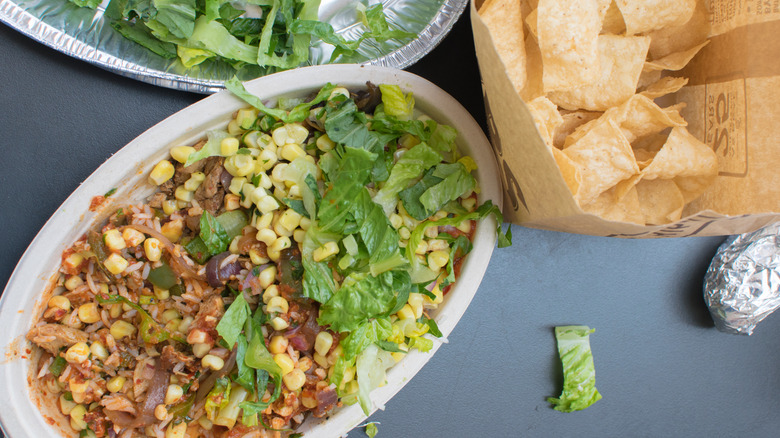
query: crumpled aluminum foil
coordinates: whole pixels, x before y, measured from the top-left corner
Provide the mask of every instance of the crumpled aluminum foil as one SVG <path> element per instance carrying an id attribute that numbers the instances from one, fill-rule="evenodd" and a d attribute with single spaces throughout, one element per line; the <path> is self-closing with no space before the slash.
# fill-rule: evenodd
<path id="1" fill-rule="evenodd" d="M 77 7 L 66 0 L 0 0 L 0 21 L 33 39 L 68 55 L 122 75 L 158 86 L 205 94 L 216 93 L 224 88 L 224 82 L 236 75 L 236 71 L 225 62 L 208 62 L 187 71 L 177 60 L 167 60 L 120 36 L 102 17 L 107 0 L 95 10 Z M 412 65 L 436 47 L 452 28 L 465 9 L 469 0 L 366 0 L 368 6 L 381 1 L 385 6 L 385 12 L 391 25 L 418 35 L 410 40 L 391 40 L 381 43 L 366 40 L 353 57 L 340 62 L 386 66 L 401 69 Z M 358 0 L 321 0 L 319 12 L 320 20 L 330 23 L 339 34 L 350 40 L 357 39 L 364 29 L 357 16 L 355 6 Z M 310 47 L 310 65 L 328 63 L 333 47 L 318 41 Z M 257 77 L 261 74 L 250 69 L 238 75 L 240 80 L 246 81 Z"/>
<path id="2" fill-rule="evenodd" d="M 750 335 L 758 324 L 780 306 L 780 221 L 754 232 L 730 237 L 720 246 L 713 259 L 704 278 L 704 298 L 717 328 L 724 332 L 737 334 Z"/>

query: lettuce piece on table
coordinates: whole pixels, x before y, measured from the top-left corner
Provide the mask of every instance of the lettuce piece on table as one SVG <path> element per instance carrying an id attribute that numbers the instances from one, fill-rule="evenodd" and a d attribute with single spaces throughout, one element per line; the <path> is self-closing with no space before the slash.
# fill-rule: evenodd
<path id="1" fill-rule="evenodd" d="M 563 412 L 571 412 L 585 409 L 602 398 L 595 386 L 595 369 L 588 336 L 595 331 L 586 326 L 563 326 L 554 328 L 557 341 L 559 355 L 563 364 L 564 380 L 563 390 L 559 398 L 551 397 L 547 399 L 553 405 L 554 409 Z"/>

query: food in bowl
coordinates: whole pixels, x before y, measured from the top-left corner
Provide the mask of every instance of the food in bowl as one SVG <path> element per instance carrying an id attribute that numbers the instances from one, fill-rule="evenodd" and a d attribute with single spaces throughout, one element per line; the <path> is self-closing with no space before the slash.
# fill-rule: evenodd
<path id="1" fill-rule="evenodd" d="M 122 206 L 63 252 L 58 277 L 44 311 L 27 336 L 42 351 L 34 372 L 57 400 L 61 413 L 70 417 L 71 428 L 85 436 L 269 436 L 290 434 L 308 416 L 323 417 L 340 405 L 358 403 L 367 415 L 372 409 L 369 392 L 384 382 L 385 370 L 411 350 L 429 350 L 439 329 L 429 313 L 444 301 L 471 246 L 475 220 L 500 211 L 488 201 L 478 207 L 472 160 L 457 153 L 455 129 L 435 122 L 415 110 L 413 97 L 396 86 L 366 84 L 366 89 L 353 92 L 328 84 L 308 100 L 280 99 L 275 108 L 248 93 L 238 81 L 230 81 L 228 87 L 254 106 L 237 111 L 225 128 L 209 131 L 205 139 L 193 145 L 177 145 L 149 173 L 149 180 L 158 190 L 144 202 Z M 510 243 L 498 228 L 500 245 Z"/>

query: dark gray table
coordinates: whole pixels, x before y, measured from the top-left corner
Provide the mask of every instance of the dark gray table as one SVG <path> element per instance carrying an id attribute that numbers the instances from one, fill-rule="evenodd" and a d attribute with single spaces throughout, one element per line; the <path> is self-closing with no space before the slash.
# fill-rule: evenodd
<path id="1" fill-rule="evenodd" d="M 372 420 L 380 422 L 379 437 L 513 437 L 517 436 L 704 437 L 778 436 L 780 432 L 780 342 L 780 318 L 769 317 L 750 338 L 723 334 L 714 329 L 701 297 L 701 279 L 721 238 L 621 240 L 533 230 L 514 226 L 514 246 L 496 251 L 475 300 L 443 348 L 415 378 Z M 203 97 L 156 87 L 118 76 L 60 54 L 0 25 L 0 288 L 4 287 L 19 257 L 47 219 L 78 184 L 115 151 L 160 120 Z M 598 329 L 591 339 L 602 400 L 584 411 L 566 415 L 550 409 L 544 398 L 560 392 L 561 379 L 552 326 L 583 323 Z M 439 85 L 460 100 L 484 126 L 484 107 L 467 13 L 442 45 L 411 69 Z M 359 430 L 349 435 L 364 436 Z"/>

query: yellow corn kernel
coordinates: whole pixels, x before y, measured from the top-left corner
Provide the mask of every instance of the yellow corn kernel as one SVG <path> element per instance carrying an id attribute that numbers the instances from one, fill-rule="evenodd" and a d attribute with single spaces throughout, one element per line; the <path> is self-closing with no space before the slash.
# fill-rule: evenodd
<path id="1" fill-rule="evenodd" d="M 283 184 L 285 181 L 284 175 L 285 177 L 286 168 L 288 167 L 288 163 L 280 163 L 275 165 L 271 173 L 271 179 L 273 183 Z"/>
<path id="2" fill-rule="evenodd" d="M 205 174 L 202 172 L 193 172 L 190 177 L 183 185 L 184 188 L 189 191 L 194 192 L 197 190 L 205 179 Z"/>
<path id="3" fill-rule="evenodd" d="M 255 223 L 255 227 L 259 230 L 266 229 L 270 228 L 274 218 L 274 212 L 268 212 L 270 213 L 261 214 L 257 219 Z"/>
<path id="4" fill-rule="evenodd" d="M 414 312 L 410 305 L 409 304 L 405 304 L 402 308 L 402 309 L 397 312 L 397 316 L 401 319 L 403 320 L 408 319 L 415 319 L 414 316 Z"/>
<path id="5" fill-rule="evenodd" d="M 117 376 L 110 379 L 106 385 L 106 389 L 112 392 L 118 392 L 122 390 L 125 386 L 125 382 L 127 381 L 127 378 L 121 376 Z"/>
<path id="6" fill-rule="evenodd" d="M 257 204 L 264 197 L 268 196 L 267 191 L 261 187 L 256 187 L 252 186 L 252 189 L 248 191 L 249 192 L 244 195 L 250 199 L 251 203 Z"/>
<path id="7" fill-rule="evenodd" d="M 449 244 L 445 240 L 439 239 L 432 239 L 428 241 L 428 250 L 432 252 L 437 251 L 449 251 Z"/>
<path id="8" fill-rule="evenodd" d="M 423 240 L 421 240 L 417 247 L 415 251 L 415 254 L 424 254 L 428 251 L 428 246 L 427 241 Z"/>
<path id="9" fill-rule="evenodd" d="M 149 238 L 144 241 L 144 251 L 147 259 L 153 262 L 161 260 L 161 242 L 156 238 Z"/>
<path id="10" fill-rule="evenodd" d="M 84 420 L 87 411 L 85 406 L 83 404 L 79 404 L 73 408 L 70 412 L 70 424 L 73 429 L 77 431 L 83 430 L 87 428 L 87 424 Z"/>
<path id="11" fill-rule="evenodd" d="M 187 333 L 189 330 L 190 325 L 191 325 L 194 320 L 194 318 L 190 316 L 185 316 L 182 320 L 177 329 L 180 333 Z"/>
<path id="12" fill-rule="evenodd" d="M 266 288 L 263 294 L 263 301 L 266 305 L 273 298 L 279 296 L 280 294 L 279 290 L 277 285 L 273 284 L 272 284 Z"/>
<path id="13" fill-rule="evenodd" d="M 330 241 L 321 246 L 315 249 L 312 254 L 313 259 L 318 262 L 338 253 L 339 250 L 337 242 Z"/>
<path id="14" fill-rule="evenodd" d="M 394 229 L 399 229 L 402 225 L 403 227 L 403 220 L 401 216 L 396 213 L 392 213 L 389 218 L 389 220 Z"/>
<path id="15" fill-rule="evenodd" d="M 313 353 L 313 358 L 315 362 L 316 363 L 322 368 L 328 368 L 329 366 L 328 360 L 325 356 L 321 355 L 315 351 L 314 355 Z"/>
<path id="16" fill-rule="evenodd" d="M 327 356 L 328 363 L 331 367 L 335 363 L 342 354 L 343 350 L 342 346 L 339 343 Z"/>
<path id="17" fill-rule="evenodd" d="M 182 219 L 178 219 L 167 222 L 161 226 L 161 233 L 166 237 L 172 242 L 177 242 L 180 238 L 182 234 L 184 226 L 184 223 Z"/>
<path id="18" fill-rule="evenodd" d="M 310 219 L 306 217 L 302 217 L 299 225 L 301 229 L 305 231 L 308 230 L 311 224 L 311 220 Z"/>
<path id="19" fill-rule="evenodd" d="M 277 220 L 273 225 L 273 229 L 276 233 L 276 234 L 280 236 L 284 236 L 288 238 L 292 236 L 293 234 L 293 230 L 291 230 L 283 226 L 279 220 Z"/>
<path id="20" fill-rule="evenodd" d="M 70 300 L 66 297 L 60 295 L 54 296 L 49 299 L 47 305 L 51 308 L 56 308 L 61 309 L 65 311 L 70 311 L 71 307 Z"/>
<path id="21" fill-rule="evenodd" d="M 249 252 L 250 261 L 251 261 L 253 265 L 261 265 L 268 262 L 269 260 L 267 257 L 263 257 L 260 252 L 256 249 L 250 249 Z"/>
<path id="22" fill-rule="evenodd" d="M 316 142 L 316 145 L 319 150 L 323 152 L 327 152 L 331 150 L 335 147 L 335 142 L 332 141 L 327 134 L 324 134 L 318 138 Z"/>
<path id="23" fill-rule="evenodd" d="M 175 403 L 180 400 L 183 395 L 183 389 L 180 385 L 176 384 L 172 384 L 168 386 L 166 392 L 165 399 L 164 401 L 166 405 L 170 405 Z"/>
<path id="24" fill-rule="evenodd" d="M 187 201 L 176 200 L 175 202 L 176 204 L 176 209 L 181 210 L 189 207 L 189 202 Z"/>
<path id="25" fill-rule="evenodd" d="M 220 151 L 222 156 L 229 157 L 234 155 L 238 152 L 239 146 L 239 142 L 237 138 L 233 137 L 228 137 L 223 139 L 220 143 Z"/>
<path id="26" fill-rule="evenodd" d="M 268 349 L 270 353 L 274 354 L 278 354 L 283 353 L 287 350 L 289 343 L 288 339 L 280 335 L 276 335 L 271 338 Z"/>
<path id="27" fill-rule="evenodd" d="M 109 311 L 109 316 L 114 319 L 119 318 L 123 311 L 122 306 L 122 304 L 118 303 L 110 306 Z"/>
<path id="28" fill-rule="evenodd" d="M 129 264 L 122 256 L 116 253 L 113 253 L 108 256 L 104 262 L 104 265 L 108 271 L 115 275 L 120 274 L 126 269 Z"/>
<path id="29" fill-rule="evenodd" d="M 193 353 L 195 357 L 202 358 L 206 356 L 211 349 L 211 345 L 204 343 L 197 343 L 192 346 Z"/>
<path id="30" fill-rule="evenodd" d="M 409 229 L 405 226 L 398 229 L 399 235 L 402 239 L 406 239 L 407 240 L 411 237 L 411 233 Z"/>
<path id="31" fill-rule="evenodd" d="M 306 232 L 305 230 L 300 229 L 296 229 L 293 233 L 293 240 L 296 242 L 301 243 L 305 240 Z"/>
<path id="32" fill-rule="evenodd" d="M 295 391 L 301 388 L 305 384 L 306 378 L 304 371 L 298 369 L 294 369 L 289 373 L 283 376 L 283 380 L 286 387 L 291 391 Z"/>
<path id="33" fill-rule="evenodd" d="M 115 376 L 108 381 L 106 385 L 107 390 L 113 393 L 120 392 L 123 388 L 125 384 L 127 379 L 122 376 Z"/>
<path id="34" fill-rule="evenodd" d="M 402 148 L 410 149 L 420 143 L 420 139 L 413 135 L 408 133 L 404 133 L 399 139 L 398 142 L 399 146 L 404 147 Z"/>
<path id="35" fill-rule="evenodd" d="M 165 433 L 165 438 L 186 438 L 187 434 L 187 426 L 188 428 L 187 422 L 183 421 L 179 423 L 172 422 L 169 423 Z"/>
<path id="36" fill-rule="evenodd" d="M 433 270 L 433 271 L 437 271 L 447 264 L 449 260 L 449 254 L 445 251 L 438 250 L 432 252 L 428 254 L 427 261 L 429 268 Z"/>
<path id="37" fill-rule="evenodd" d="M 291 143 L 292 144 L 287 144 L 281 148 L 281 157 L 286 160 L 292 162 L 297 158 L 305 155 L 307 153 L 303 149 L 299 144 Z"/>
<path id="38" fill-rule="evenodd" d="M 256 206 L 261 213 L 264 214 L 277 210 L 280 206 L 274 197 L 270 196 L 264 196 L 256 202 Z"/>
<path id="39" fill-rule="evenodd" d="M 224 205 L 226 211 L 231 211 L 236 210 L 240 208 L 240 197 L 231 193 L 227 193 L 224 198 Z"/>
<path id="40" fill-rule="evenodd" d="M 355 375 L 355 367 L 347 367 L 344 372 L 342 381 L 339 386 L 343 385 L 344 384 L 353 380 Z"/>
<path id="41" fill-rule="evenodd" d="M 269 287 L 276 280 L 277 274 L 277 270 L 276 266 L 270 266 L 261 271 L 258 276 L 258 281 L 260 286 L 265 289 Z"/>
<path id="42" fill-rule="evenodd" d="M 161 318 L 163 323 L 167 323 L 173 320 L 178 319 L 181 317 L 181 316 L 177 310 L 173 309 L 168 309 L 162 313 L 162 318 Z"/>
<path id="43" fill-rule="evenodd" d="M 228 189 L 231 193 L 237 196 L 241 194 L 243 186 L 246 182 L 246 177 L 232 177 L 230 185 Z"/>
<path id="44" fill-rule="evenodd" d="M 329 332 L 325 331 L 321 331 L 315 338 L 315 342 L 314 349 L 318 353 L 323 357 L 327 355 L 331 348 L 333 343 L 333 336 Z"/>
<path id="45" fill-rule="evenodd" d="M 99 321 L 101 318 L 98 309 L 97 303 L 91 302 L 79 306 L 78 311 L 78 316 L 80 320 L 86 324 L 92 324 Z"/>
<path id="46" fill-rule="evenodd" d="M 167 199 L 163 201 L 162 202 L 162 208 L 165 215 L 170 215 L 174 213 L 174 212 L 178 210 L 178 208 L 176 200 L 171 199 Z"/>
<path id="47" fill-rule="evenodd" d="M 225 159 L 224 165 L 225 169 L 234 177 L 244 177 L 252 173 L 255 169 L 255 159 L 250 155 L 234 155 Z"/>
<path id="48" fill-rule="evenodd" d="M 65 280 L 64 285 L 67 290 L 72 291 L 82 285 L 84 282 L 79 276 L 75 275 L 69 277 Z"/>
<path id="49" fill-rule="evenodd" d="M 67 362 L 72 363 L 78 364 L 83 362 L 87 360 L 89 356 L 90 352 L 89 346 L 84 342 L 78 342 L 67 349 L 64 357 Z"/>
<path id="50" fill-rule="evenodd" d="M 199 426 L 205 430 L 210 430 L 213 428 L 213 424 L 205 415 L 201 416 L 198 420 L 197 419 Z M 167 436 L 166 434 L 166 438 L 170 438 Z"/>
<path id="51" fill-rule="evenodd" d="M 136 328 L 131 324 L 123 320 L 118 320 L 113 323 L 110 328 L 110 334 L 115 338 L 113 339 L 119 340 L 125 337 L 134 335 Z"/>
<path id="52" fill-rule="evenodd" d="M 469 211 L 473 211 L 476 205 L 477 200 L 473 197 L 469 197 L 461 200 L 461 204 L 465 209 Z"/>
<path id="53" fill-rule="evenodd" d="M 274 240 L 274 241 L 268 248 L 269 251 L 275 251 L 279 252 L 284 249 L 291 247 L 291 242 L 288 236 L 281 236 Z M 337 249 L 338 251 L 338 246 Z"/>
<path id="54" fill-rule="evenodd" d="M 434 239 L 439 236 L 438 235 L 438 227 L 433 226 L 425 228 L 424 233 L 425 237 L 429 238 L 430 239 Z"/>
<path id="55" fill-rule="evenodd" d="M 159 404 L 155 407 L 154 412 L 154 416 L 160 421 L 161 421 L 165 420 L 168 414 L 167 408 L 166 408 L 164 404 Z"/>
<path id="56" fill-rule="evenodd" d="M 83 396 L 87 390 L 89 386 L 89 381 L 79 381 L 75 379 L 69 379 L 68 384 L 69 389 L 74 395 L 78 393 L 83 402 Z M 81 401 L 73 399 L 78 403 L 82 402 Z"/>
<path id="57" fill-rule="evenodd" d="M 126 248 L 126 243 L 118 229 L 112 229 L 103 234 L 103 240 L 109 250 L 114 251 L 119 251 Z"/>
<path id="58" fill-rule="evenodd" d="M 231 135 L 237 135 L 241 134 L 242 130 L 241 126 L 237 120 L 233 119 L 228 123 L 227 128 L 227 132 Z"/>
<path id="59" fill-rule="evenodd" d="M 289 327 L 289 323 L 282 318 L 280 317 L 274 317 L 270 322 L 270 324 L 274 330 L 280 331 L 285 329 Z"/>
<path id="60" fill-rule="evenodd" d="M 173 165 L 167 160 L 163 160 L 158 163 L 154 167 L 149 176 L 150 181 L 155 185 L 160 185 L 172 178 L 174 174 L 175 170 Z"/>
<path id="61" fill-rule="evenodd" d="M 281 296 L 277 296 L 270 299 L 267 305 L 267 313 L 286 313 L 289 309 L 289 304 L 285 298 Z"/>
<path id="62" fill-rule="evenodd" d="M 299 225 L 303 216 L 291 209 L 286 209 L 279 218 L 278 223 L 285 228 L 289 230 L 295 230 Z"/>
<path id="63" fill-rule="evenodd" d="M 223 368 L 224 364 L 224 360 L 218 356 L 207 354 L 201 360 L 202 365 L 207 368 L 217 371 Z"/>
<path id="64" fill-rule="evenodd" d="M 196 151 L 193 147 L 189 146 L 178 146 L 171 148 L 170 153 L 171 157 L 178 162 L 182 164 L 186 162 L 190 155 Z"/>
<path id="65" fill-rule="evenodd" d="M 471 231 L 472 225 L 472 221 L 470 220 L 469 220 L 461 222 L 456 228 L 461 231 L 465 233 L 470 233 Z"/>
<path id="66" fill-rule="evenodd" d="M 155 285 L 153 287 L 153 292 L 155 297 L 159 300 L 165 300 L 169 298 L 170 294 L 169 290 L 165 289 L 161 289 L 161 288 Z"/>
<path id="67" fill-rule="evenodd" d="M 175 199 L 184 203 L 190 203 L 194 197 L 194 192 L 186 189 L 187 188 L 183 185 L 176 188 L 174 195 Z"/>
<path id="68" fill-rule="evenodd" d="M 413 311 L 415 320 L 419 319 L 422 316 L 423 308 L 424 295 L 417 293 L 410 293 L 409 297 L 407 302 Z"/>
<path id="69" fill-rule="evenodd" d="M 255 172 L 257 173 L 266 171 L 273 168 L 276 164 L 278 160 L 276 153 L 275 148 L 265 148 L 260 154 L 257 158 L 255 166 Z"/>
<path id="70" fill-rule="evenodd" d="M 78 268 L 80 266 L 84 259 L 83 255 L 79 253 L 72 253 L 65 259 L 63 263 L 67 268 L 74 269 Z"/>
<path id="71" fill-rule="evenodd" d="M 59 397 L 59 404 L 61 412 L 65 415 L 69 415 L 70 413 L 77 405 L 74 401 L 65 399 L 65 394 L 61 394 Z"/>
<path id="72" fill-rule="evenodd" d="M 145 235 L 142 233 L 132 228 L 125 228 L 122 232 L 122 237 L 127 247 L 134 247 L 142 243 L 145 239 Z"/>
<path id="73" fill-rule="evenodd" d="M 284 353 L 280 353 L 273 356 L 274 362 L 280 367 L 282 371 L 282 375 L 285 375 L 289 373 L 294 369 L 294 362 L 288 354 Z"/>

